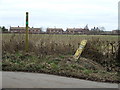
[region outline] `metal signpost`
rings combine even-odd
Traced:
[[[29,48],[28,39],[28,12],[26,12],[26,38],[25,49],[27,53]]]
[[[73,57],[74,59],[78,60],[83,50],[87,43],[87,40],[82,40],[80,45],[75,54]]]

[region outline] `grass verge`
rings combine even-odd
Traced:
[[[8,53],[4,53],[3,55],[2,70],[5,71],[19,71],[28,72],[45,73],[57,75],[71,77],[73,77],[88,80],[104,82],[120,83],[120,78],[117,73],[118,72],[110,72],[106,71],[106,69],[101,65],[96,62],[89,59],[88,59],[81,57],[76,63],[74,60],[71,55],[42,55],[42,54],[38,56],[33,53],[30,53],[19,52],[15,53],[12,53],[14,54]]]

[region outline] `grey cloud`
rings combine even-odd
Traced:
[[[14,25],[12,26],[19,25],[24,25],[25,16],[25,12],[27,11],[29,12],[30,20],[30,25],[35,27],[48,26],[57,26],[65,28],[66,27],[75,27],[82,26],[82,27],[87,24],[91,27],[95,25],[101,25],[105,26],[107,30],[117,29],[117,6],[118,0],[63,0],[29,0],[29,2],[24,0],[0,0],[1,1],[0,6],[0,10],[2,14],[0,14],[0,18],[2,22],[0,22],[0,25],[6,25],[4,26]]]

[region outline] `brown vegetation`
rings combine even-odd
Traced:
[[[118,48],[120,44],[120,41],[117,40],[118,38],[113,36],[76,36],[76,35],[32,35],[33,34],[29,35],[29,52],[28,52],[29,54],[25,54],[24,50],[25,51],[25,42],[24,42],[25,39],[24,39],[25,36],[23,34],[18,34],[16,35],[14,34],[12,35],[3,35],[3,43],[2,43],[3,51],[3,60],[4,60],[4,64],[3,64],[3,70],[15,70],[15,69],[19,71],[26,71],[25,67],[24,69],[17,68],[17,69],[14,67],[12,68],[12,66],[11,66],[13,63],[15,64],[13,60],[13,59],[16,60],[22,60],[23,57],[23,61],[25,56],[30,54],[30,56],[35,56],[40,58],[36,58],[41,60],[41,58],[46,61],[45,59],[47,56],[55,56],[55,58],[51,59],[51,57],[50,57],[50,60],[53,60],[53,61],[51,61],[50,65],[49,65],[49,62],[47,62],[46,64],[45,63],[42,63],[42,64],[40,63],[41,66],[43,64],[44,65],[45,64],[45,67],[49,67],[46,69],[45,70],[42,70],[40,69],[42,66],[39,67],[39,69],[33,70],[34,68],[31,68],[32,69],[32,71],[42,72],[42,71],[47,73],[59,74],[62,75],[62,70],[61,70],[62,68],[58,68],[59,65],[57,64],[58,66],[57,67],[55,62],[57,62],[58,59],[58,62],[60,61],[60,63],[69,63],[70,65],[74,65],[74,66],[67,66],[66,68],[70,69],[70,72],[68,74],[66,74],[69,70],[66,69],[64,70],[64,68],[63,68],[63,71],[64,73],[63,74],[66,74],[66,76],[68,75],[68,76],[77,77],[79,78],[87,78],[92,80],[93,77],[92,76],[95,76],[93,80],[95,80],[96,77],[96,80],[98,80],[98,81],[104,81],[104,80],[107,81],[107,80],[110,81],[110,76],[109,76],[110,74],[108,74],[108,76],[106,76],[106,79],[105,79],[104,75],[101,77],[97,77],[95,75],[97,75],[97,76],[102,74],[99,74],[101,71],[104,72],[118,73],[117,72],[120,72],[120,63],[118,62],[117,57],[118,57]],[[74,62],[72,63],[72,61],[75,61],[71,57],[74,54],[79,45],[80,44],[81,40],[86,39],[88,40],[88,42],[82,54],[82,56],[80,56],[86,58],[86,59],[82,59],[81,58],[78,60],[78,62]],[[16,54],[17,52],[22,52],[23,56],[21,55],[22,57],[16,58],[14,55],[11,54]],[[56,57],[60,57],[60,54],[62,59],[60,59],[58,58],[57,60],[55,59]],[[26,64],[24,64],[26,68],[28,64],[30,64],[30,63],[27,63],[27,65]],[[80,67],[82,67],[82,74],[80,74],[81,68]],[[32,66],[31,67],[36,67],[34,65],[36,65],[36,64],[33,65],[33,64],[31,64]],[[50,69],[50,66],[53,67],[52,70],[49,70]],[[70,73],[71,72],[71,69],[70,68],[72,68],[72,71],[75,71],[75,72]],[[97,74],[96,73],[93,73],[94,71],[97,71]],[[60,65],[63,65],[62,67],[64,67],[64,64],[60,64]],[[114,81],[115,79],[111,79],[111,81]],[[8,69],[8,66],[9,66],[10,69]],[[85,73],[87,73],[87,76],[85,76],[86,74]],[[70,57],[66,57],[66,56],[70,56]],[[77,65],[81,65],[77,67]],[[53,68],[55,68],[55,72]],[[11,53],[10,55],[7,54]],[[9,62],[11,62],[11,65],[10,64]],[[115,73],[113,76],[116,75]],[[54,60],[56,60],[54,63]],[[56,71],[56,68],[58,68]],[[60,72],[57,72],[57,70]],[[17,61],[15,61],[16,63]],[[77,67],[76,69],[75,67]],[[39,71],[39,69],[41,70]],[[59,71],[58,69],[60,69]],[[78,74],[80,74],[79,76]],[[102,77],[104,77],[104,79]],[[101,80],[100,78],[102,78]],[[8,62],[7,62],[8,59]],[[8,66],[5,65],[8,65]],[[77,73],[74,73],[77,72]],[[107,75],[107,74],[104,74]]]

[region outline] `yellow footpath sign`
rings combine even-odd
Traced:
[[[72,57],[77,60],[77,58],[78,60],[83,50],[87,43],[87,40],[82,40],[79,47],[76,52],[74,56]]]

